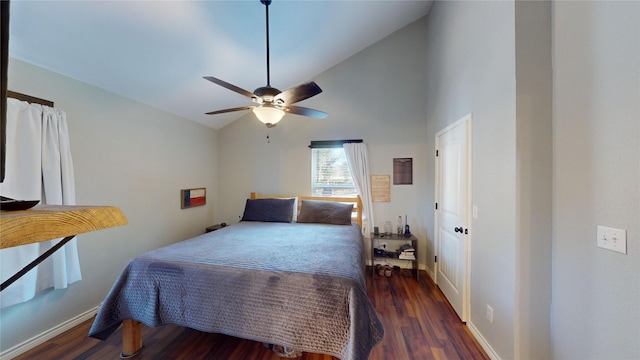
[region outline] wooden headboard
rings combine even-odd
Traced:
[[[324,197],[302,196],[298,196],[292,195],[288,196],[282,195],[269,195],[259,194],[256,192],[252,192],[250,199],[271,198],[291,198],[298,197],[298,207],[297,211],[299,212],[303,200],[311,200],[328,201],[335,202],[352,204],[354,205],[352,214],[352,218],[362,229],[362,202],[359,196],[355,197]]]

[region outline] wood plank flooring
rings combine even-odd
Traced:
[[[385,339],[373,349],[369,360],[437,359],[459,359],[472,360],[489,358],[454,312],[436,285],[422,271],[419,284],[406,270],[396,270],[390,278],[372,275],[371,271],[366,271],[368,293],[385,328]],[[162,326],[157,328],[143,327],[143,350],[133,359],[140,360],[172,359],[179,360],[216,359],[243,360],[249,359],[262,360],[278,360],[282,359],[260,343],[219,334],[211,334],[175,326]],[[16,360],[35,359],[43,360],[84,359],[119,359],[122,342],[120,329],[105,341],[88,338],[87,334],[92,321],[88,321],[15,358]],[[302,360],[332,360],[337,359],[327,355],[303,353]]]

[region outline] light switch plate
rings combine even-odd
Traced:
[[[621,253],[626,255],[627,251],[626,230],[602,226],[597,226],[597,245],[598,247]]]

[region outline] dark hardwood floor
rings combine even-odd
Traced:
[[[396,270],[390,278],[373,275],[367,270],[367,282],[368,292],[385,328],[385,339],[373,349],[369,360],[424,359],[490,359],[453,311],[438,288],[431,281],[423,271],[419,283],[406,271]],[[259,343],[218,334],[212,334],[175,326],[164,326],[153,328],[143,326],[143,350],[133,359],[173,359],[177,360],[218,359],[238,359],[275,360],[282,359]],[[92,321],[87,321],[14,359],[20,360],[25,359],[53,360],[72,359],[119,359],[122,341],[120,328],[105,342],[86,337]],[[300,360],[331,360],[336,359],[327,355],[304,353]]]

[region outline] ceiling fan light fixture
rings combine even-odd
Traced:
[[[284,111],[271,106],[266,106],[262,105],[264,106],[254,107],[253,111],[257,118],[263,123],[268,126],[272,126],[278,123],[286,113]]]
[[[206,115],[211,115],[252,109],[257,118],[268,127],[272,127],[276,125],[286,113],[294,114],[322,119],[326,118],[329,114],[319,111],[299,106],[292,105],[299,102],[319,94],[323,91],[316,83],[312,81],[286,90],[282,92],[270,85],[269,37],[269,11],[268,7],[272,0],[259,0],[265,6],[266,28],[266,50],[267,84],[256,89],[253,93],[234,85],[219,79],[209,76],[204,76],[205,79],[248,98],[257,105],[231,108],[215,111],[207,112]]]

